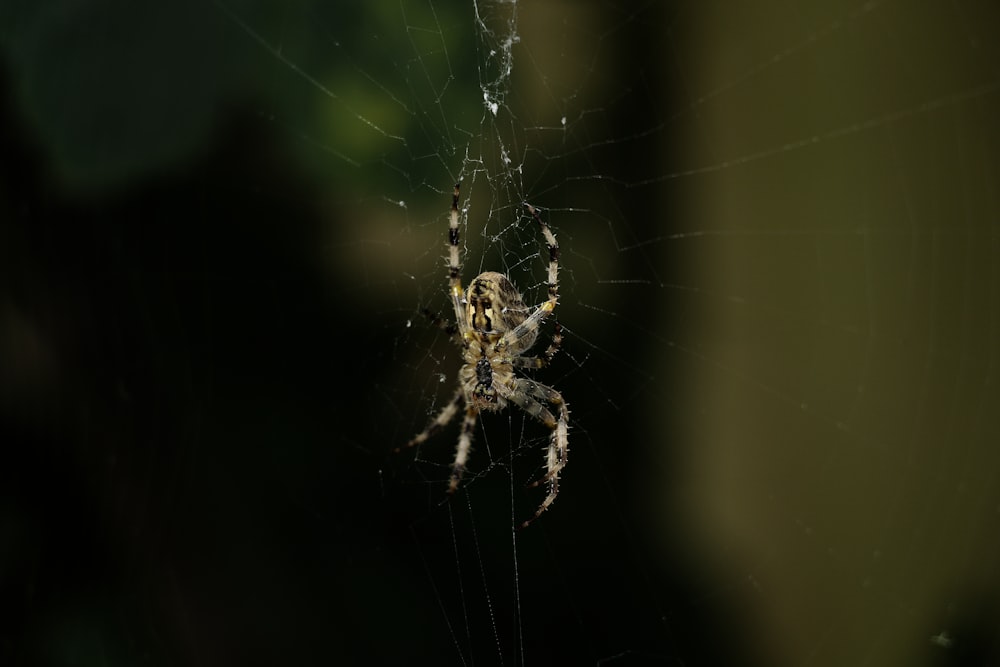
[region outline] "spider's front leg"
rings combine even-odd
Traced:
[[[548,251],[548,298],[518,325],[506,332],[496,347],[497,350],[510,350],[516,353],[530,347],[533,338],[542,324],[555,309],[559,300],[559,291],[558,278],[560,249],[555,235],[544,221],[536,208],[526,202],[523,204],[541,228],[544,241]],[[561,342],[561,328],[557,327],[552,343],[543,357],[552,358]]]
[[[456,183],[454,187],[452,202],[449,218],[448,247],[449,290],[455,314],[456,322],[461,334],[465,315],[464,300],[465,296],[461,281],[460,229],[459,203],[460,193],[460,183]]]

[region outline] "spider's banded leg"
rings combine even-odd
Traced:
[[[549,386],[528,380],[521,379],[517,383],[522,387],[525,394],[538,400],[549,404],[557,408],[559,415],[554,427],[547,422],[543,421],[553,431],[550,440],[550,446],[546,456],[547,464],[547,474],[528,486],[535,487],[558,476],[559,472],[565,467],[568,461],[568,406],[559,392]]]
[[[463,395],[460,388],[454,396],[423,431],[415,436],[402,447],[398,447],[393,450],[396,454],[405,448],[409,448],[421,444],[437,433],[449,423],[454,418],[458,411],[458,407]]]
[[[555,500],[559,492],[559,473],[566,465],[568,458],[568,407],[560,394],[552,388],[527,380],[517,380],[515,388],[507,398],[518,405],[523,410],[543,423],[551,432],[549,444],[546,455],[547,472],[543,477],[529,486],[533,487],[547,481],[549,485],[549,491],[536,512],[532,517],[521,524],[520,528],[525,528],[542,514]],[[559,416],[557,420],[541,401],[545,401],[558,408]]]
[[[543,368],[548,365],[560,348],[563,338],[561,325],[556,321],[551,342],[547,349],[540,355],[536,357],[532,356],[526,356],[514,357],[511,361],[514,368],[533,369]]]
[[[460,224],[459,211],[460,183],[455,183],[449,220],[449,229],[448,242],[449,248],[448,261],[450,294],[455,312],[456,321],[460,333],[465,317],[465,310],[463,305],[464,293],[461,283],[460,230]]]
[[[456,455],[452,467],[452,474],[449,482],[448,493],[451,494],[455,492],[464,473],[471,449],[472,439],[478,415],[478,411],[474,407],[469,407],[466,412],[456,451]]]
[[[558,296],[558,282],[559,246],[555,236],[549,227],[542,219],[537,210],[525,201],[524,205],[540,226],[549,252],[548,281],[548,288],[549,300],[555,302]]]
[[[555,321],[550,344],[540,357],[544,361],[544,365],[548,365],[560,349],[563,341],[562,327],[560,323]]]
[[[548,299],[537,307],[523,322],[506,333],[496,346],[496,350],[511,349],[515,350],[522,349],[523,340],[538,330],[544,320],[556,307],[558,300],[558,286],[559,246],[555,236],[549,227],[541,218],[536,208],[525,202],[524,205],[540,226],[549,252],[548,279]]]

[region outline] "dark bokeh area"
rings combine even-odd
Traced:
[[[2,529],[0,662],[4,664],[412,664],[416,661],[459,662],[445,619],[463,604],[455,589],[434,590],[441,564],[454,566],[454,534],[422,522],[433,487],[399,485],[385,464],[405,472],[408,463],[388,457],[390,443],[373,442],[372,385],[395,342],[399,322],[380,321],[354,284],[330,289],[317,267],[307,263],[327,224],[317,187],[289,156],[288,140],[244,103],[219,108],[211,138],[194,156],[107,193],[70,192],[53,174],[45,152],[15,108],[16,96],[4,93],[3,125],[3,409],[5,462],[0,471]],[[699,638],[704,620],[687,613],[670,619],[686,636],[669,638],[648,598],[605,578],[606,563],[621,561],[583,516],[560,549],[575,544],[582,554],[559,575],[576,581],[579,613],[560,588],[520,590],[522,610],[535,632],[521,641],[528,655],[569,663],[590,661],[594,649],[645,646],[654,663],[685,644],[699,653],[725,653],[725,647]],[[551,561],[538,532],[519,552],[520,576],[525,582],[551,579]],[[509,568],[509,553],[474,553],[467,543],[468,567]],[[496,527],[478,527],[484,543],[509,543],[510,522],[498,514]],[[476,485],[477,497],[509,498],[503,477]],[[493,640],[460,649],[488,661],[499,650]],[[602,628],[588,643],[552,642],[550,636],[577,636],[587,628]],[[518,634],[509,617],[488,620],[510,637]],[[495,591],[498,607],[513,606],[512,590]],[[680,580],[647,582],[661,590],[687,585]],[[623,429],[615,436],[635,442],[635,430]]]
[[[3,180],[0,195],[0,399],[5,459],[0,469],[0,663],[15,665],[460,664],[466,659],[488,664],[503,654],[558,664],[580,664],[620,654],[616,664],[665,664],[681,652],[721,659],[737,645],[711,640],[723,619],[705,615],[712,604],[666,612],[654,603],[661,595],[685,599],[691,572],[677,563],[675,580],[651,574],[640,590],[629,572],[608,573],[629,561],[648,573],[641,536],[628,535],[628,523],[593,506],[551,535],[539,529],[520,543],[516,571],[508,553],[488,545],[510,543],[511,520],[502,513],[510,477],[486,478],[475,487],[476,501],[487,509],[500,499],[496,522],[466,526],[461,493],[449,529],[438,484],[416,483],[407,457],[391,457],[386,434],[405,437],[416,421],[385,426],[387,400],[377,382],[406,358],[396,350],[406,314],[373,309],[360,280],[334,283],[315,260],[332,227],[359,225],[359,218],[330,219],[329,188],[296,161],[302,147],[285,128],[259,112],[269,104],[232,82],[237,70],[209,54],[204,27],[182,31],[185,13],[170,13],[166,30],[149,30],[150,43],[99,12],[58,23],[65,50],[42,50],[59,39],[32,41],[33,17],[27,10],[5,28],[10,57],[0,79]],[[595,418],[582,442],[619,440],[622,461],[596,475],[610,481],[630,472],[629,443],[640,442],[636,424],[606,428]],[[188,34],[199,36],[191,61],[154,60],[156,46],[177,49]],[[484,607],[477,568],[503,573]],[[617,163],[608,155],[604,170],[644,170],[633,160]],[[536,496],[517,490],[519,515],[529,511]],[[187,17],[228,23],[219,13],[187,10]],[[582,394],[572,404],[584,414],[593,409]],[[632,198],[628,214],[641,218],[642,200]],[[197,82],[185,86],[182,73],[200,68]],[[358,197],[342,194],[343,210],[353,210]],[[559,500],[572,518],[573,499],[568,492]],[[579,555],[567,561],[553,557],[572,548]],[[621,503],[640,504],[625,487]],[[576,463],[583,477],[594,461]],[[257,49],[245,34],[242,47]]]
[[[361,355],[318,357],[315,350],[337,345],[337,315],[353,306],[348,289],[334,305],[301,261],[301,248],[316,242],[319,217],[308,205],[316,199],[260,119],[236,106],[218,111],[219,128],[200,155],[110,195],[72,196],[49,177],[45,157],[8,106],[4,118],[4,295],[6,460],[4,467],[4,663],[106,664],[234,664],[275,651],[274,662],[311,654],[307,643],[287,635],[317,617],[347,621],[360,590],[345,594],[335,581],[352,581],[351,558],[373,565],[370,553],[383,523],[377,507],[353,502],[364,466],[353,450],[329,445],[361,437],[365,422],[345,417],[364,413],[356,392],[344,392],[330,378],[354,377],[368,371]],[[328,523],[288,496],[289,490],[330,481],[324,497],[355,509]],[[329,472],[299,481],[302,448],[313,448]],[[329,610],[288,610],[306,598],[331,601]],[[329,406],[340,406],[337,433],[327,432]],[[332,631],[351,650],[344,627]],[[276,649],[283,635],[290,645]]]

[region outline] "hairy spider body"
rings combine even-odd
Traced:
[[[561,327],[556,323],[551,343],[541,356],[525,356],[538,337],[539,328],[558,303],[558,267],[559,249],[555,236],[534,207],[525,203],[525,208],[539,225],[548,251],[548,299],[533,310],[526,308],[520,294],[510,279],[502,273],[487,271],[475,277],[467,289],[462,289],[459,243],[459,183],[453,193],[448,236],[448,259],[449,291],[456,318],[454,326],[443,326],[462,349],[463,363],[458,376],[459,387],[454,396],[423,431],[409,441],[407,447],[423,443],[454,419],[463,405],[465,412],[449,483],[449,494],[456,490],[466,468],[478,415],[481,411],[500,411],[512,403],[550,429],[549,445],[546,452],[546,474],[530,486],[548,483],[548,493],[535,514],[520,526],[525,528],[553,503],[559,491],[559,473],[566,464],[568,453],[568,407],[561,394],[551,387],[517,375],[515,369],[540,368],[546,365],[556,353],[562,341]]]
[[[505,331],[511,330],[524,322],[526,313],[521,297],[511,281],[505,275],[495,272],[484,272],[474,279],[466,292],[466,305],[465,318],[469,325],[463,344],[465,363],[460,372],[459,381],[462,386],[471,387],[471,403],[479,410],[501,410],[508,404],[502,395],[514,391],[512,362],[499,344]],[[503,389],[495,386],[493,382],[505,382]],[[533,332],[526,339],[534,340],[537,334]]]

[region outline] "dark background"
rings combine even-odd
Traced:
[[[403,349],[407,320],[419,316],[421,301],[386,308],[362,275],[331,280],[321,263],[332,227],[362,239],[370,197],[355,190],[387,174],[377,167],[322,182],[308,164],[340,160],[297,136],[314,128],[272,97],[292,88],[295,101],[322,102],[323,94],[308,88],[216,6],[11,6],[4,17],[3,104],[3,439],[0,663],[7,664],[442,664],[521,659],[572,664],[628,650],[662,663],[681,650],[724,654],[730,650],[700,637],[705,611],[672,616],[667,632],[655,601],[663,592],[689,586],[684,568],[637,583],[625,572],[603,582],[606,566],[631,558],[620,546],[628,527],[598,508],[554,534],[539,527],[520,542],[516,572],[512,561],[509,475],[475,484],[478,517],[471,527],[462,493],[455,513],[443,505],[442,469],[415,470],[411,455],[391,456],[390,451],[424,425],[424,392],[381,387],[427,351]],[[579,441],[611,439],[627,450],[637,427],[594,421]],[[652,173],[627,155],[606,155],[602,166],[610,172]],[[518,523],[541,499],[540,491],[523,492],[517,479]],[[500,417],[483,420],[517,441],[523,419],[508,425]],[[445,275],[435,260],[427,291],[435,297]],[[426,204],[439,221],[451,199],[445,196]],[[329,25],[352,24],[356,11],[346,7]],[[586,395],[572,398],[575,411],[591,412]],[[486,598],[477,566],[496,583]],[[553,558],[553,549],[579,549],[579,557]],[[443,436],[441,464],[453,447],[451,432]],[[603,121],[617,129],[636,119],[610,117]],[[509,582],[515,573],[524,583],[517,600]],[[608,534],[597,540],[587,534],[602,523]],[[573,507],[571,484],[558,503]],[[631,53],[620,43],[608,53]]]

